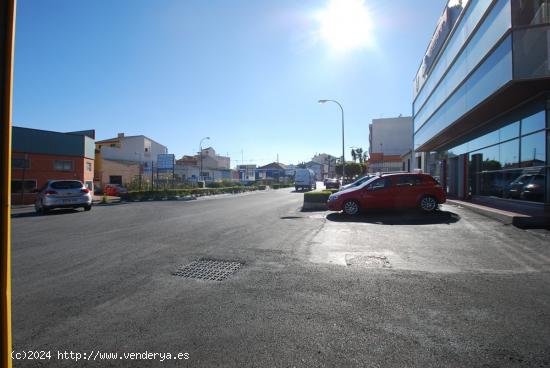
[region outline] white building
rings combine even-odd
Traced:
[[[317,154],[313,157],[311,161],[306,164],[306,167],[312,169],[315,173],[318,180],[322,180],[325,178],[330,177],[328,178],[336,177],[335,166],[338,158],[329,154],[323,153],[321,154]]]
[[[184,156],[176,161],[175,170],[175,174],[184,181],[195,181],[204,179],[206,181],[216,181],[224,179],[232,179],[232,173],[230,169],[230,158],[228,157],[217,155],[215,151],[212,147],[202,149],[202,159],[200,152],[193,156]],[[201,172],[201,165],[202,167],[202,175]]]
[[[369,127],[369,155],[376,153],[380,153],[387,156],[402,155],[411,150],[413,143],[413,124],[412,117],[398,117],[396,118],[389,118],[373,119]]]
[[[125,136],[124,133],[120,133],[114,138],[95,142],[96,146],[96,153],[100,153],[101,159],[118,160],[134,162],[156,162],[158,154],[164,154],[168,153],[167,147],[143,135],[129,136]]]
[[[206,167],[213,169],[230,169],[230,157],[223,156],[216,154],[215,150],[211,146],[202,150],[203,168]],[[200,151],[197,155],[198,159],[200,159]]]

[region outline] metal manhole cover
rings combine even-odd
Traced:
[[[217,281],[223,281],[242,267],[242,263],[234,261],[228,261],[205,259],[201,259],[179,268],[172,275],[177,276],[188,278]]]
[[[367,256],[361,255],[357,256],[353,255],[346,255],[345,259],[347,266],[351,266],[371,268],[391,268],[389,260],[384,256]]]

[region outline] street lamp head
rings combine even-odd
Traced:
[[[323,104],[327,102],[328,102],[328,100],[322,99],[323,100],[318,100],[319,105],[320,104]]]

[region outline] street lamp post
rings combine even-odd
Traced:
[[[334,100],[318,100],[318,103],[323,104],[327,102],[333,102],[337,104],[340,108],[341,112],[342,134],[342,184],[344,184],[345,178],[345,154],[344,133],[344,111],[342,106],[338,101]]]
[[[200,169],[199,178],[202,182],[203,178],[203,165],[202,142],[205,140],[210,140],[210,137],[205,137],[203,138],[202,138],[199,145],[200,149]]]

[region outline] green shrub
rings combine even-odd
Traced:
[[[304,193],[304,202],[323,203],[325,203],[328,199],[328,197],[333,193],[329,190],[325,190],[323,191],[316,191],[308,192]]]
[[[191,195],[200,196],[229,193],[238,193],[259,190],[265,190],[266,186],[253,186],[249,187],[237,186],[232,186],[230,187],[208,188],[176,189],[170,189],[155,191],[130,191],[122,195],[121,194],[121,199],[126,201],[143,200],[147,200],[151,199],[156,200],[160,200],[164,198],[174,199],[178,196],[181,197]]]

